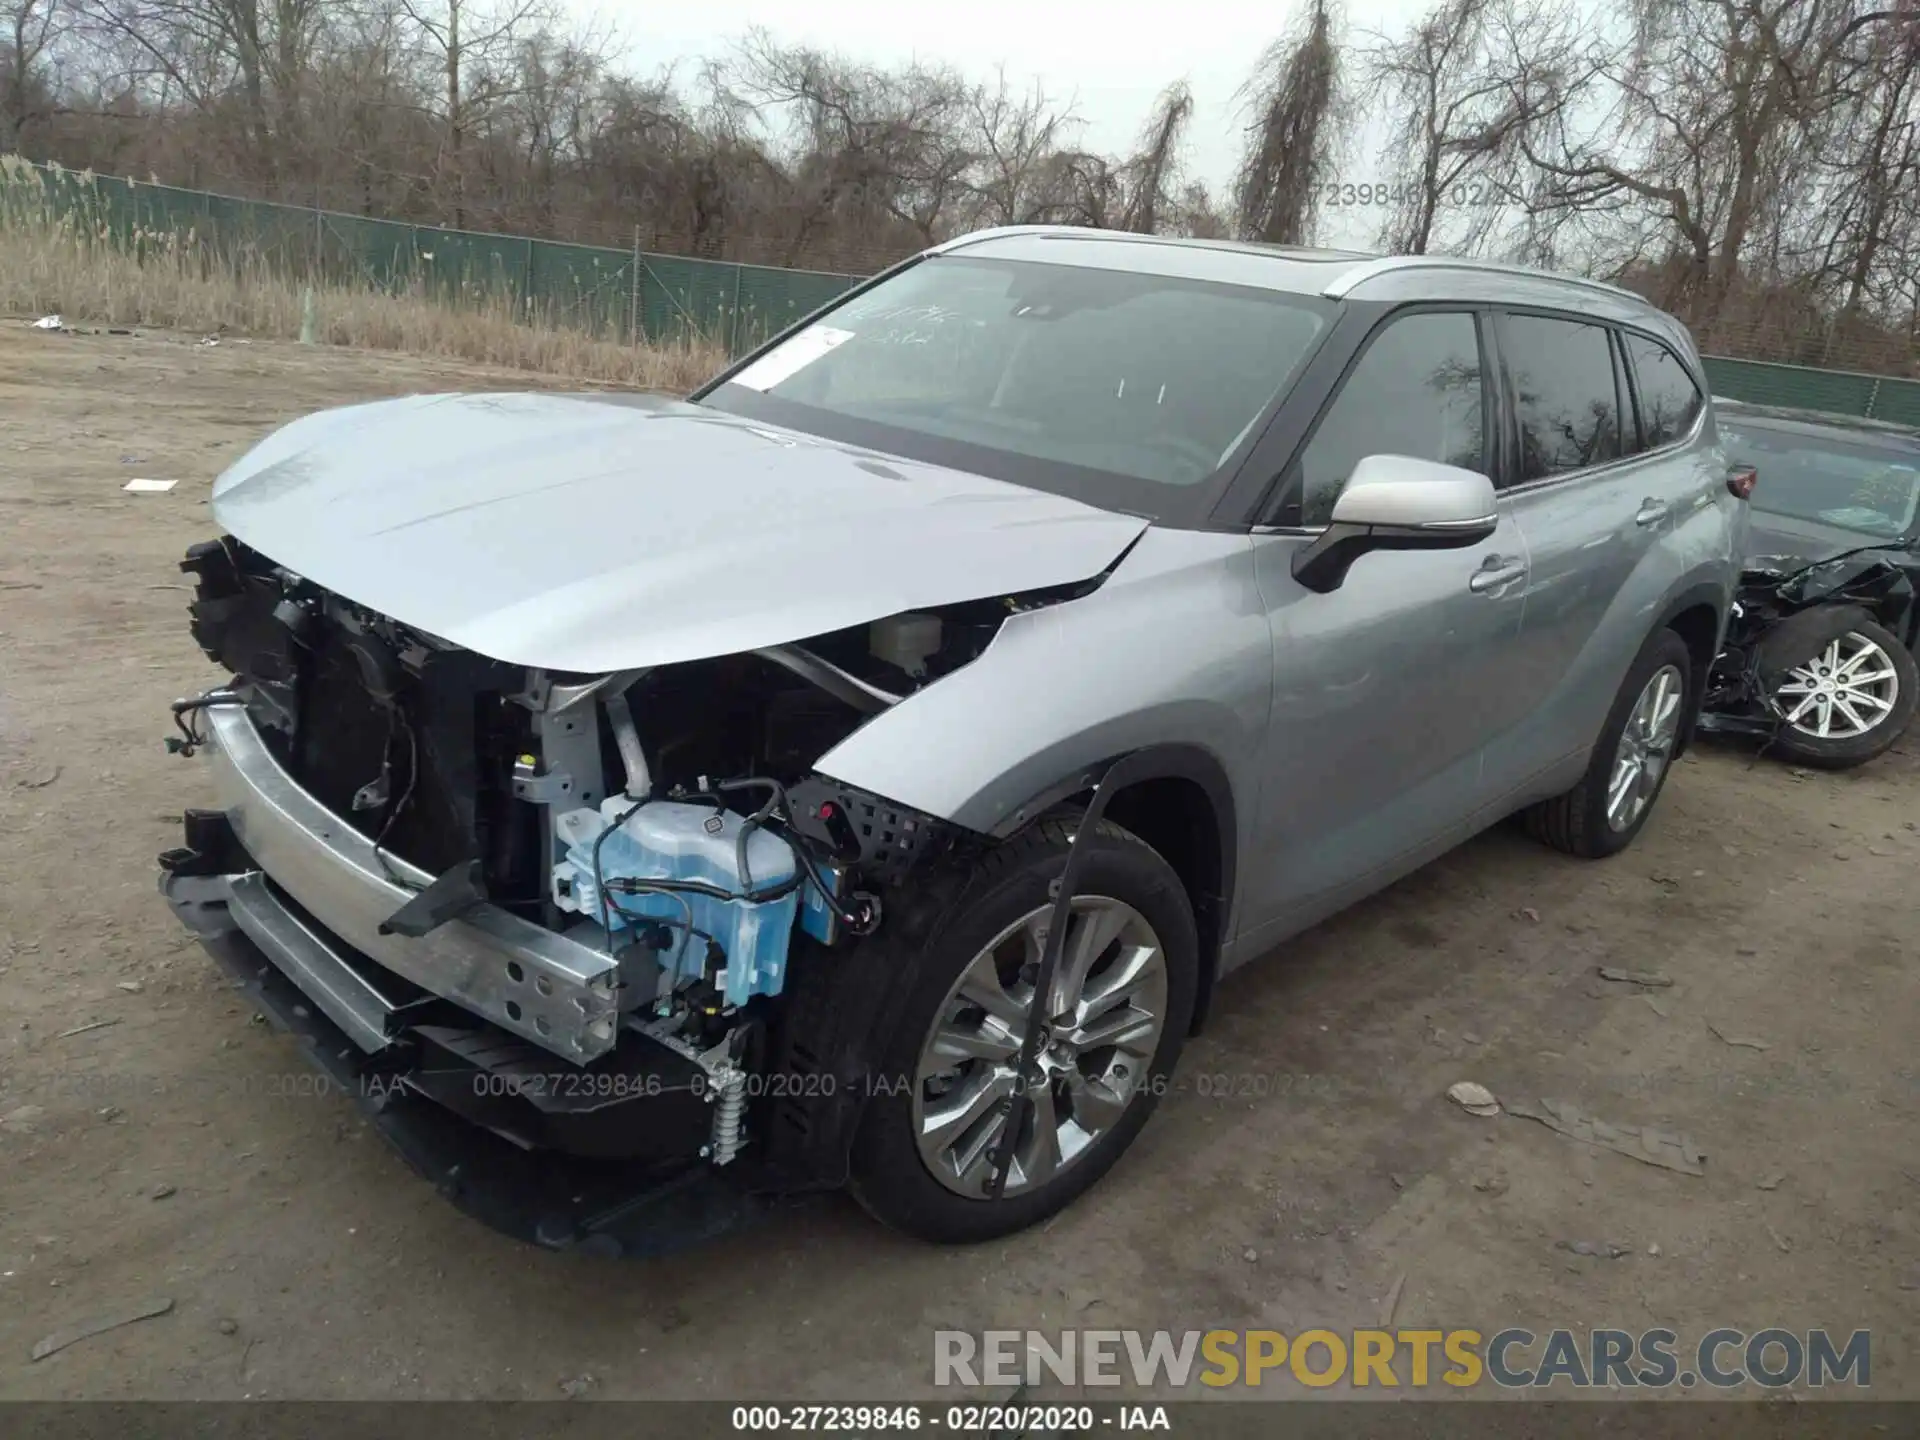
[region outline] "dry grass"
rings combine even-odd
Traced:
[[[307,287],[301,278],[278,272],[263,255],[222,255],[191,231],[119,233],[95,206],[54,203],[38,173],[13,157],[0,156],[0,313],[27,316],[55,313],[73,321],[291,339],[302,333]],[[520,312],[509,297],[495,294],[448,304],[417,291],[392,293],[369,286],[323,284],[313,287],[314,334],[319,343],[444,357],[676,393],[687,392],[725,363],[724,349],[709,342],[633,345],[605,340]],[[91,177],[75,174],[66,178],[84,193]]]

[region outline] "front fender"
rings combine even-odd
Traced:
[[[1152,528],[1099,589],[1079,599],[1012,615],[977,660],[909,697],[855,731],[815,763],[820,773],[977,832],[1001,835],[1025,822],[1048,797],[1074,793],[1116,757],[1154,746],[1186,747],[1212,757],[1233,794],[1244,796],[1266,732],[1271,707],[1272,659],[1267,620],[1256,589],[1249,538],[1243,535]],[[1251,805],[1235,806],[1243,829]]]

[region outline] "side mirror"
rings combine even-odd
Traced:
[[[1483,474],[1433,461],[1383,453],[1361,459],[1335,503],[1330,524],[1313,542],[1296,553],[1291,567],[1295,579],[1306,588],[1325,594],[1340,586],[1353,562],[1369,551],[1383,549],[1453,549],[1474,546],[1493,534],[1498,518],[1495,493],[1490,479]]]

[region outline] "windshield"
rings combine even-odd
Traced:
[[[1730,460],[1755,466],[1759,479],[1751,503],[1758,511],[1827,524],[1869,536],[1893,538],[1903,536],[1913,525],[1920,499],[1920,458],[1885,448],[1722,421],[1721,429]]]
[[[1310,351],[1325,324],[1325,303],[1299,296],[1129,271],[949,256],[925,260],[846,303],[767,353],[702,399],[705,404],[918,459],[970,470],[1156,519],[1189,510],[1202,485],[1221,470]]]

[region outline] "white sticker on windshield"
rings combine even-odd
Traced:
[[[852,338],[854,332],[816,324],[801,332],[758,359],[733,376],[728,382],[761,391],[770,389]]]

